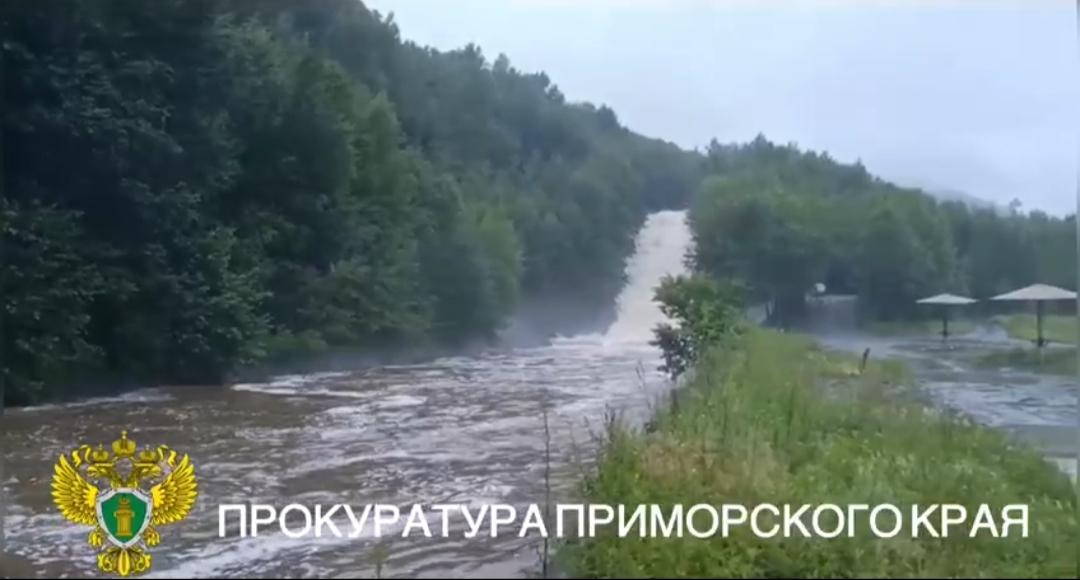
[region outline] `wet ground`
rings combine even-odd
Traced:
[[[1001,327],[986,325],[964,335],[950,337],[947,342],[932,336],[902,337],[881,337],[830,331],[817,333],[819,340],[832,347],[861,354],[868,347],[873,358],[897,358],[905,361],[912,370],[928,397],[940,406],[966,414],[981,423],[1005,430],[1017,438],[1034,446],[1065,471],[1075,476],[1077,455],[1080,442],[1078,438],[1077,379],[1073,377],[1037,374],[1027,370],[1008,368],[980,368],[974,361],[981,355],[991,352],[1034,347],[1028,342],[1010,339]]]

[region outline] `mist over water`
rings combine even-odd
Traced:
[[[653,326],[664,320],[652,294],[663,275],[681,273],[691,237],[683,212],[667,211],[649,215],[636,241],[636,251],[626,264],[627,283],[617,300],[618,318],[605,332],[558,338],[540,347],[495,350],[476,356],[446,357],[423,364],[381,366],[360,371],[281,376],[267,382],[232,385],[228,388],[158,388],[119,396],[17,410],[4,417],[0,428],[5,444],[6,545],[0,568],[28,575],[82,576],[95,574],[93,551],[85,542],[87,530],[63,521],[52,505],[48,487],[56,456],[81,444],[109,444],[126,428],[139,444],[165,444],[191,455],[199,480],[200,498],[188,520],[162,529],[162,544],[154,550],[154,577],[216,576],[221,577],[280,576],[316,577],[373,576],[372,538],[289,539],[270,525],[256,538],[217,538],[219,504],[269,503],[281,508],[290,503],[363,506],[372,503],[397,504],[406,514],[411,505],[510,503],[523,509],[544,502],[544,406],[549,410],[553,502],[575,498],[583,474],[591,467],[596,451],[595,437],[610,412],[634,424],[643,421],[671,384],[657,369],[660,353],[649,343]],[[383,577],[520,577],[537,572],[540,537],[517,538],[517,532],[464,540],[459,528],[447,539],[412,536],[384,542],[390,553]],[[450,520],[454,528],[464,525],[459,516]]]
[[[652,336],[652,330],[665,319],[657,304],[652,300],[657,283],[667,275],[678,275],[686,272],[685,256],[692,243],[692,235],[687,225],[685,211],[664,211],[649,216],[637,239],[635,255],[629,262],[626,272],[628,283],[616,301],[617,318],[604,336],[608,343],[620,343],[648,341]]]

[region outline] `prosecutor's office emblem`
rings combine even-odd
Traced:
[[[186,518],[194,505],[197,495],[197,484],[193,467],[187,454],[181,456],[166,446],[138,450],[135,442],[123,431],[120,438],[112,443],[111,452],[99,444],[96,449],[84,444],[68,454],[62,454],[55,466],[52,484],[52,498],[62,515],[75,524],[91,527],[87,541],[97,552],[97,564],[100,571],[124,577],[148,572],[153,562],[148,549],[160,544],[161,537],[156,527],[178,522]]]

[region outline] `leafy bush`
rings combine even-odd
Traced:
[[[697,275],[689,277],[683,276],[676,277],[666,276],[657,289],[655,300],[660,303],[660,310],[675,324],[663,323],[654,330],[655,338],[652,343],[661,349],[664,363],[660,369],[676,378],[685,372],[710,345],[720,344],[736,337],[743,331],[742,316],[743,287],[735,282],[718,282],[706,276]]]

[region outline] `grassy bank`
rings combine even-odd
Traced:
[[[864,517],[857,522],[855,537],[757,539],[746,524],[727,538],[617,538],[615,525],[603,535],[566,546],[560,554],[571,575],[585,577],[939,577],[976,576],[1019,577],[1076,576],[1074,497],[1070,482],[1033,451],[1012,446],[999,433],[920,407],[907,389],[906,371],[897,362],[872,362],[860,375],[856,359],[823,352],[806,338],[753,329],[731,349],[711,352],[697,364],[697,371],[674,405],[657,413],[655,430],[644,434],[611,427],[597,474],[584,485],[588,502],[626,505],[763,504],[894,504],[909,511],[911,504],[962,503],[973,513],[984,502],[996,511],[1008,503],[1030,504],[1030,538],[997,539],[955,532],[948,539],[911,538],[910,528],[894,539],[874,539]]]
[[[928,319],[926,320],[900,321],[883,322],[879,321],[871,322],[866,325],[866,331],[879,336],[940,336],[942,328],[941,319]],[[975,322],[967,319],[958,319],[949,321],[949,332],[951,336],[962,335],[973,331],[976,327]]]
[[[1047,341],[1068,344],[1075,344],[1077,339],[1077,322],[1075,317],[1060,315],[1045,315],[1043,322],[1043,335]],[[1032,314],[1018,314],[1003,317],[1002,323],[1011,337],[1034,342],[1037,337],[1037,328],[1036,317]]]
[[[982,355],[977,360],[977,365],[984,368],[1011,368],[1022,369],[1035,372],[1073,376],[1077,374],[1077,355],[1073,349],[1045,349],[1040,353],[1034,348],[1018,348],[1007,351],[997,352]]]

